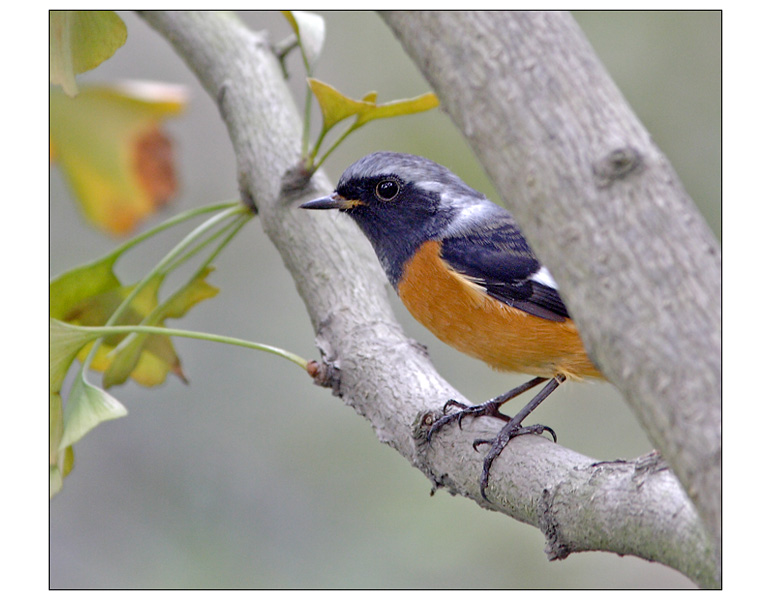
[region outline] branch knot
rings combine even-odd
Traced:
[[[622,179],[638,169],[643,162],[642,154],[636,149],[630,146],[625,146],[611,151],[604,156],[593,165],[593,174],[597,187],[604,188],[612,184],[615,180]]]

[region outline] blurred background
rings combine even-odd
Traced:
[[[50,505],[50,587],[57,588],[580,588],[694,587],[686,578],[668,568],[635,558],[599,553],[576,554],[561,562],[547,562],[541,532],[442,491],[430,497],[430,482],[394,451],[378,442],[368,423],[326,390],[314,387],[296,366],[268,354],[179,338],[175,341],[190,385],[170,379],[163,387],[149,390],[132,383],[110,390],[130,410],[127,417],[101,425],[76,445],[76,467]],[[721,17],[719,12],[646,12],[579,12],[574,15],[630,104],[670,160],[711,227],[720,237],[721,143]],[[78,79],[83,82],[141,79],[184,84],[189,88],[190,106],[182,116],[167,123],[178,153],[182,192],[157,222],[186,208],[237,198],[235,159],[226,132],[213,103],[169,45],[132,13],[120,13],[129,28],[128,42],[112,59]],[[278,255],[254,219],[217,261],[211,280],[221,293],[169,325],[239,337],[279,346],[310,358],[317,358],[310,322]],[[379,17],[371,12],[326,12],[327,42],[316,76],[355,98],[377,89],[380,101],[416,96],[430,89]],[[539,409],[539,420],[555,428],[563,445],[598,459],[633,458],[652,448],[618,393],[608,384],[566,386]],[[445,165],[492,198],[497,196],[459,133],[441,111],[371,123],[348,139],[324,165],[332,182],[357,157],[381,149],[421,154]],[[104,254],[117,242],[90,229],[78,212],[60,173],[53,167],[50,178],[50,276]],[[440,343],[410,317],[397,301],[394,308],[408,333],[428,347],[436,368],[469,398],[482,401],[516,385],[524,378],[496,373]],[[144,244],[117,264],[119,277],[130,282],[142,276],[182,235],[175,229],[171,235]],[[274,43],[290,35],[290,27],[278,12],[238,13],[254,29],[266,30]],[[298,105],[302,105],[303,76],[297,54],[288,62]]]

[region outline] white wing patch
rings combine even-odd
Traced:
[[[551,274],[545,266],[541,266],[537,272],[533,274],[528,278],[547,287],[549,287],[555,290],[559,289],[557,284]]]

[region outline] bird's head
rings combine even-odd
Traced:
[[[303,209],[337,209],[351,216],[369,239],[393,284],[398,280],[403,264],[423,242],[443,237],[462,213],[490,204],[482,194],[471,188],[448,169],[428,159],[413,155],[389,152],[376,152],[359,160],[345,170],[331,195],[302,204]]]

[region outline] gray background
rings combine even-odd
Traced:
[[[190,386],[174,380],[150,391],[132,383],[111,390],[129,409],[128,417],[100,426],[76,446],[76,467],[50,506],[50,585],[55,588],[238,587],[278,588],[691,587],[691,582],[670,569],[634,558],[598,553],[577,554],[554,564],[545,559],[541,532],[442,491],[430,498],[430,483],[391,449],[379,443],[366,422],[325,390],[314,387],[297,367],[271,355],[191,340],[177,340]],[[631,105],[671,161],[712,228],[720,235],[721,19],[717,12],[579,12],[575,16]],[[211,280],[222,292],[170,325],[236,336],[283,347],[310,358],[317,356],[309,320],[278,255],[254,219],[221,257]],[[237,198],[234,156],[216,109],[169,45],[131,13],[122,13],[129,30],[128,42],[112,59],[79,80],[100,82],[131,78],[186,84],[192,97],[188,111],[168,125],[179,155],[182,190],[177,202],[155,221],[190,207]],[[355,98],[376,89],[381,101],[418,95],[429,89],[384,24],[371,12],[327,12],[327,43],[316,76]],[[539,409],[539,421],[554,426],[566,446],[599,459],[638,456],[652,448],[617,392],[608,384],[572,385],[563,388]],[[333,181],[355,159],[378,148],[422,154],[450,167],[471,185],[497,198],[478,164],[444,113],[436,112],[369,124],[344,143],[324,166]],[[58,171],[52,168],[50,187],[50,259],[52,276],[108,251],[116,242],[90,229],[78,214]],[[524,378],[496,373],[436,341],[395,302],[398,315],[410,335],[427,345],[438,370],[468,397],[483,400],[512,387]],[[183,235],[176,229],[161,240],[148,242],[119,263],[118,274],[125,282],[136,280]],[[268,30],[274,42],[290,34],[289,26],[278,13],[241,13],[251,27]],[[297,56],[289,62],[298,104],[302,103],[302,73]]]

